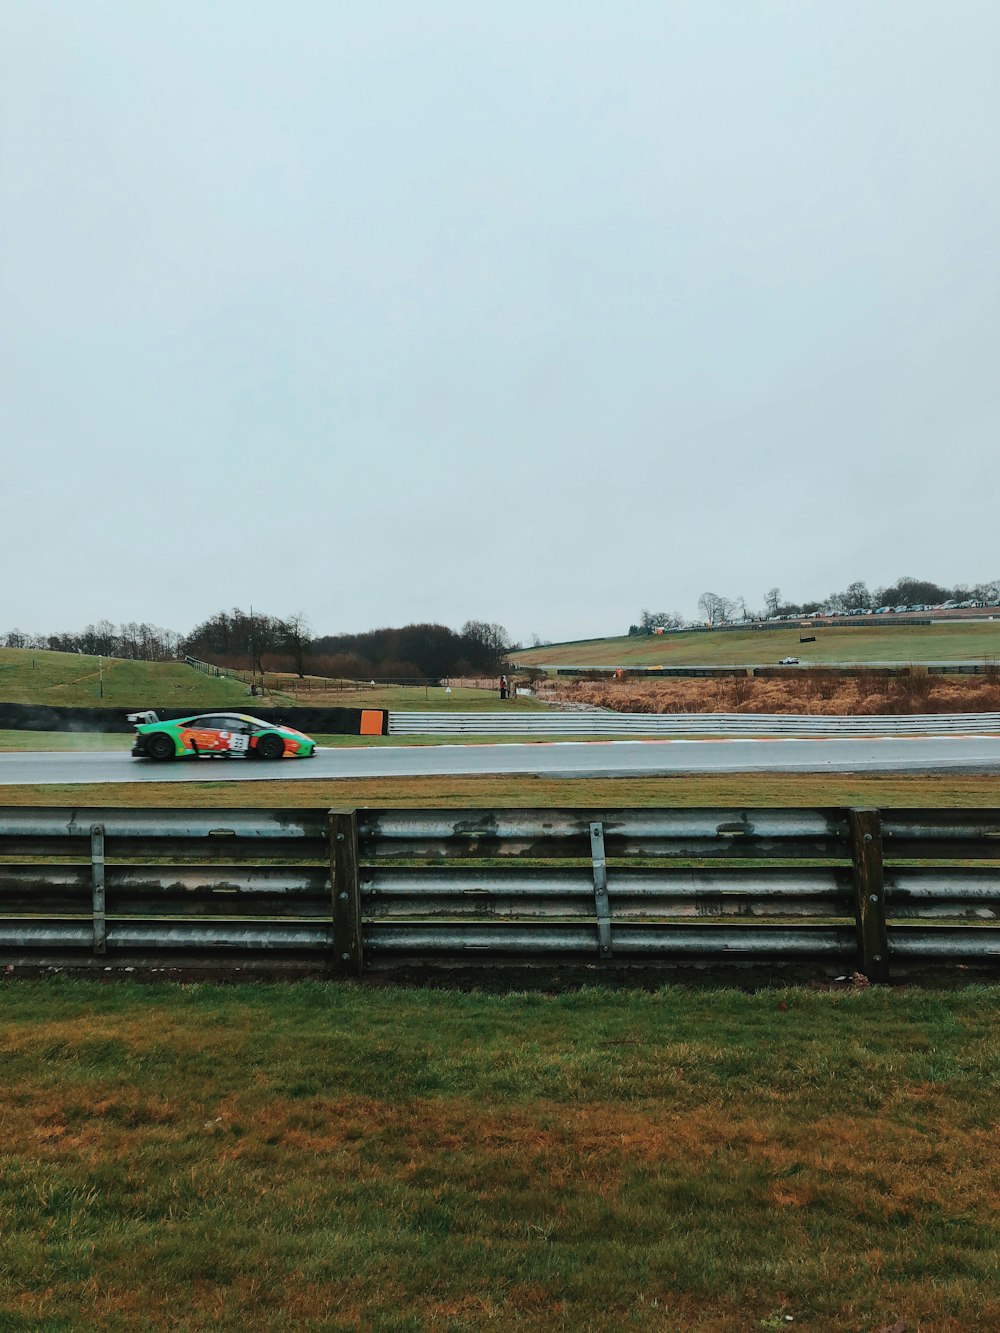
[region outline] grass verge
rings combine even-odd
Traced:
[[[114,987],[56,980],[5,985],[2,1028],[4,1257],[0,1272],[0,1324],[10,1329],[221,1327],[406,1330],[471,1328],[757,1330],[797,1327],[833,1329],[997,1327],[1000,1170],[996,1157],[1000,993],[983,987],[957,992],[683,991],[492,995],[303,983],[293,986]]]
[[[994,807],[1000,804],[1000,780],[994,775],[956,774],[913,775],[841,774],[775,774],[700,774],[647,778],[565,779],[526,775],[502,775],[240,782],[224,781],[64,784],[0,787],[0,805],[187,807],[290,807],[415,806],[452,808],[737,806],[758,807],[874,806],[879,807]]]

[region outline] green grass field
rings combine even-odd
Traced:
[[[101,665],[97,658],[74,654],[23,649],[0,649],[0,701],[75,706],[106,706],[118,709],[140,708],[158,704],[196,709],[209,706],[230,707],[247,703],[246,686],[228,679],[209,677],[181,663],[150,663],[103,659],[103,698],[101,694]]]
[[[318,704],[315,693],[306,691],[291,696],[296,703],[306,707],[317,706],[369,707],[413,711],[499,712],[507,713],[547,711],[546,705],[532,698],[523,697],[501,701],[497,691],[459,687],[401,686],[395,685],[368,687],[362,685],[357,688],[340,690],[323,696],[322,706]]]
[[[799,657],[803,663],[846,664],[857,662],[913,663],[932,661],[980,661],[1000,658],[1000,619],[993,622],[954,622],[892,629],[878,625],[843,628],[792,628],[776,630],[733,630],[616,638],[522,650],[511,655],[521,666],[614,666],[770,665],[789,655]],[[815,643],[800,644],[800,635],[816,635]]]
[[[546,705],[532,698],[525,697],[500,701],[498,692],[460,687],[377,685],[373,687],[361,685],[355,688],[341,689],[323,695],[321,700],[314,692],[293,693],[287,696],[296,706],[311,707],[377,708],[390,710],[460,712],[530,712],[547,711]],[[246,711],[252,711],[252,700],[246,702]]]
[[[130,751],[133,739],[132,734],[102,733],[37,732],[24,730],[0,730],[0,752],[79,752]]]
[[[18,1330],[95,1328],[465,1330],[768,1330],[985,1329],[1000,1326],[1000,1171],[995,1150],[1000,1049],[1000,991],[982,987],[959,991],[659,990],[496,995],[323,984],[169,987],[59,980],[3,983],[3,1263],[0,1267],[0,1327]]]
[[[99,658],[26,649],[0,649],[0,702],[100,707],[129,710],[160,705],[189,709],[233,708],[252,713],[254,706],[365,707],[443,711],[539,711],[546,707],[529,697],[500,701],[498,692],[465,688],[409,686],[361,686],[320,696],[314,691],[280,693],[265,699],[250,699],[244,683],[224,677],[210,677],[182,663],[146,663],[103,659],[103,697]]]

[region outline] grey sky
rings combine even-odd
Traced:
[[[676,3],[191,3],[0,0],[0,628],[74,628],[99,617],[148,619],[183,630],[221,606],[250,604],[277,614],[303,608],[320,632],[418,620],[499,619],[518,637],[622,632],[643,606],[692,613],[704,588],[760,603],[771,584],[798,598],[911,572],[951,583],[1000,575],[995,484],[1000,393],[1000,180],[998,176],[1000,5],[962,2]]]

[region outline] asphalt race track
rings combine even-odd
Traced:
[[[623,777],[715,772],[930,772],[946,770],[981,772],[1000,776],[1000,736],[835,739],[607,741],[318,749],[314,759],[270,763],[210,757],[158,763],[118,753],[0,753],[0,785],[138,782],[242,781],[467,775],[472,774],[529,774],[559,777]]]

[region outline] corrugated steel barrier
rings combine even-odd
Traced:
[[[889,980],[891,966],[1000,963],[1000,810],[705,809],[597,810],[146,810],[9,808],[0,812],[0,961],[10,965],[101,967],[237,966],[273,959],[348,978],[375,969],[526,964],[798,963],[863,973],[876,982]]]
[[[453,713],[428,711],[390,712],[388,734],[447,736],[451,735],[640,736],[783,736],[835,736],[847,738],[865,736],[1000,734],[1000,713],[863,716],[731,714],[660,714],[601,711],[532,712],[513,705],[508,712]]]

